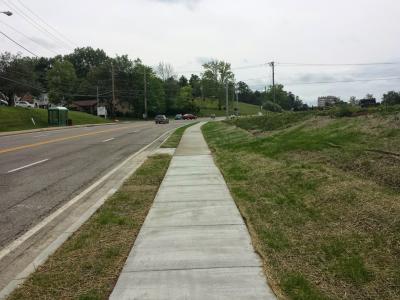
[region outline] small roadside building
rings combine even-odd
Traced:
[[[69,105],[69,108],[72,110],[89,113],[90,114],[96,115],[97,113],[97,100],[81,100],[79,101],[72,101],[71,105]]]

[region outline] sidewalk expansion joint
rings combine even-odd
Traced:
[[[225,198],[227,199],[200,199],[194,200],[170,201],[162,201],[158,200],[154,202],[153,206],[157,206],[158,204],[171,203],[182,203],[203,202],[229,202],[229,204],[232,200],[229,198]]]
[[[251,268],[258,268],[262,267],[262,266],[261,262],[260,264],[254,265],[233,266],[213,267],[207,267],[187,268],[181,268],[161,269],[157,269],[141,270],[137,270],[121,271],[124,273],[136,273],[155,272],[163,272],[178,271],[205,270],[224,269],[232,269]]]
[[[245,225],[244,221],[243,223],[237,223],[231,224],[233,223],[227,224],[212,224],[194,225],[190,225],[186,224],[180,225],[166,225],[160,226],[144,225],[143,228],[171,228],[190,227],[209,227],[228,226],[245,226]]]

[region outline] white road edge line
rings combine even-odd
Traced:
[[[182,126],[180,126],[166,132],[157,138],[146,146],[142,148],[138,151],[130,156],[116,167],[110,171],[105,175],[68,202],[58,209],[55,212],[44,219],[20,237],[15,240],[5,247],[0,251],[0,260],[20,246],[23,243],[35,234],[62,213],[85,196],[110,177],[114,173],[122,167],[126,163],[131,159],[136,156],[150,147],[159,140],[173,131],[177,129]]]
[[[49,160],[50,159],[43,159],[45,160],[38,161],[24,166],[14,169],[11,170],[6,173],[12,173],[26,168],[39,164],[43,163]]]
[[[116,138],[111,138],[107,139],[102,141],[104,143],[115,139]]]

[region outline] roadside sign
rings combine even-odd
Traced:
[[[107,112],[106,107],[97,107],[97,115],[100,116],[104,116],[105,119],[107,116]]]

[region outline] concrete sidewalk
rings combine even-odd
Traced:
[[[202,122],[187,129],[172,160],[166,176],[161,185],[153,205],[137,238],[110,299],[226,299],[276,299],[266,282],[261,261],[253,249],[247,229],[225,183],[224,179],[215,164],[200,129]]]

